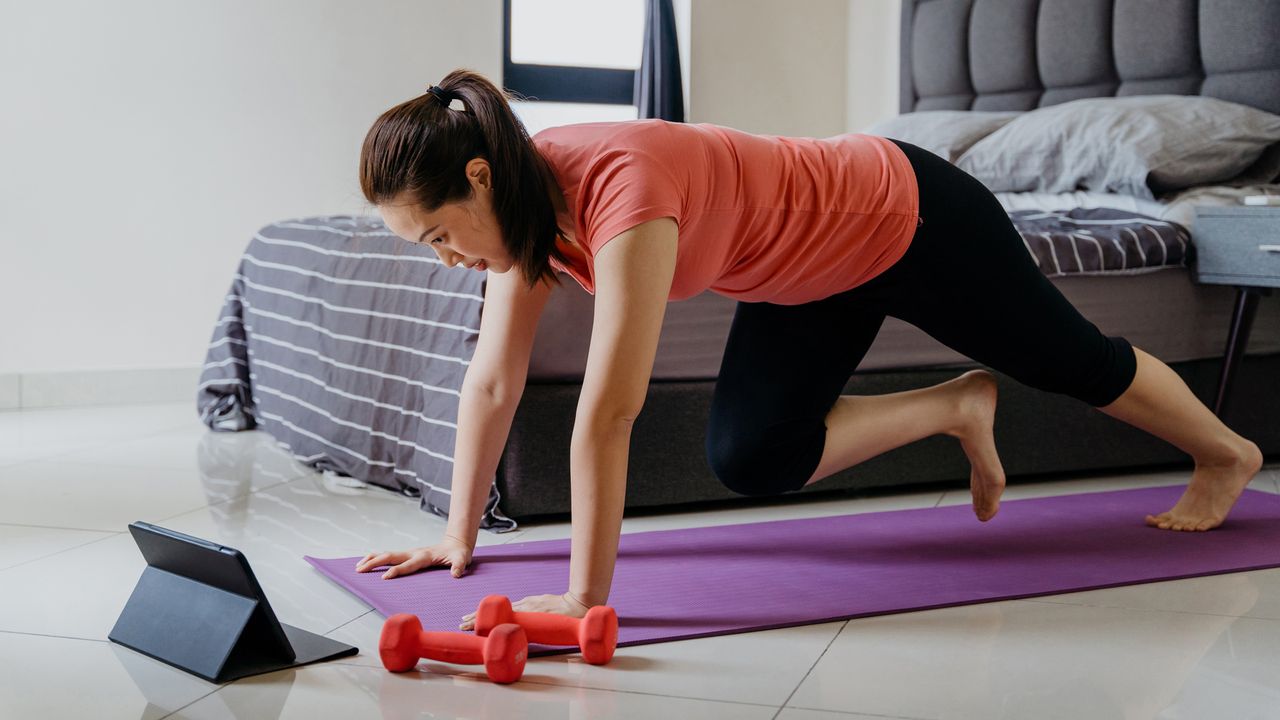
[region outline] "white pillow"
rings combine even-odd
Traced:
[[[1245,174],[1265,182],[1275,178],[1280,153],[1266,151],[1280,141],[1280,116],[1242,105],[1208,97],[1159,95],[1084,99],[1028,111],[971,146],[956,164],[996,192],[1069,192],[1079,190],[1124,194],[1149,199],[1157,194],[1196,185],[1226,182]]]
[[[974,143],[994,132],[1017,116],[1018,112],[951,111],[947,110],[905,113],[872,125],[865,133],[903,141],[930,151],[953,163]]]

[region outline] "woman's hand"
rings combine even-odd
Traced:
[[[436,545],[417,548],[405,551],[380,552],[367,554],[356,566],[356,572],[367,572],[384,565],[393,565],[382,576],[383,580],[413,573],[421,569],[437,565],[446,565],[450,567],[454,578],[461,577],[472,558],[473,548],[465,543],[450,536],[446,536]]]
[[[581,618],[585,616],[589,608],[573,598],[571,594],[566,592],[562,595],[539,595],[526,597],[514,603],[512,607],[514,612],[533,612],[552,613]],[[465,631],[474,629],[475,611],[463,616],[459,629]]]

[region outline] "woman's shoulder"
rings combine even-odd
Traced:
[[[622,174],[643,175],[668,173],[682,161],[700,154],[685,132],[675,123],[654,119],[632,121],[588,123],[547,128],[539,133],[535,139],[538,149],[550,162],[564,173],[587,185]]]
[[[595,144],[623,147],[629,144],[640,144],[648,146],[666,143],[678,144],[683,141],[742,141],[746,140],[765,141],[816,141],[809,137],[791,137],[751,132],[711,123],[689,123],[650,118],[633,120],[580,123],[547,127],[532,136],[538,143],[554,143],[574,145]]]
[[[624,121],[581,123],[548,127],[533,136],[534,142],[540,147],[553,146],[583,150],[593,154],[614,150],[640,149],[647,150],[662,149],[680,134],[680,124],[658,119],[643,119]]]

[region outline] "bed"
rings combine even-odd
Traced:
[[[282,221],[262,228],[249,243],[215,329],[196,399],[202,420],[216,431],[263,430],[302,463],[414,497],[431,513],[447,516],[457,392],[475,341],[483,300],[483,274],[445,270],[428,250],[395,239],[375,217],[325,216]],[[1024,113],[1085,98],[1177,94],[1213,97],[1280,114],[1280,51],[1268,42],[1280,27],[1280,2],[1207,0],[904,0],[902,13],[901,112]],[[1190,282],[1195,243],[1186,212],[1196,203],[1231,201],[1233,189],[1192,187],[1142,206],[1108,193],[1003,193],[999,195],[1046,275],[1103,333],[1121,335],[1168,363],[1202,399],[1211,401],[1232,312],[1234,290]],[[627,492],[629,510],[710,501],[754,502],[720,486],[705,462],[702,435],[735,301],[707,293],[669,306],[646,403],[633,431]],[[569,439],[589,341],[591,297],[564,275],[540,322],[528,380],[493,484],[482,527],[497,532],[513,529],[521,519],[569,511]],[[1002,398],[994,431],[1011,483],[1026,476],[1191,465],[1179,450],[1070,398],[1035,391],[997,373]],[[1280,302],[1261,302],[1225,421],[1272,457],[1280,452]],[[878,394],[933,385],[977,365],[904,322],[889,317],[845,393]],[[934,437],[891,451],[804,489],[803,494],[969,479],[968,461],[951,438]]]

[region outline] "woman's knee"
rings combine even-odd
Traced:
[[[1017,368],[999,369],[1025,385],[1047,392],[1069,396],[1095,407],[1101,407],[1111,404],[1129,388],[1136,374],[1136,355],[1130,343],[1121,336],[1102,336],[1099,332],[1097,339],[1086,344],[1092,349],[1085,353],[1060,353],[1053,361],[1026,365]]]
[[[1070,393],[1074,397],[1095,407],[1102,407],[1112,404],[1129,388],[1135,378],[1137,369],[1136,354],[1132,346],[1125,338],[1117,336],[1106,336],[1099,352],[1100,358],[1089,377]]]
[[[818,467],[825,440],[825,425],[820,420],[797,421],[772,426],[765,432],[713,426],[709,429],[706,440],[707,459],[713,473],[722,484],[736,493],[749,496],[768,496],[801,489]]]

